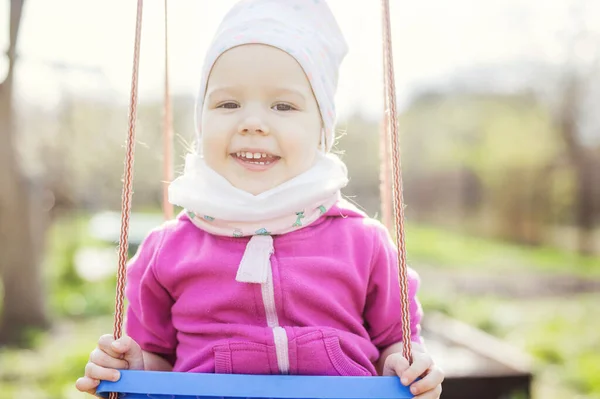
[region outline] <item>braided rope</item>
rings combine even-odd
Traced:
[[[126,268],[128,249],[128,241],[132,194],[132,187],[133,169],[135,146],[135,134],[137,109],[139,58],[141,35],[143,0],[138,0],[137,9],[136,25],[132,77],[130,101],[129,120],[129,126],[126,150],[122,196],[121,227],[119,246],[119,258],[117,274],[114,326],[113,339],[119,339],[122,335],[122,330],[124,315],[124,293],[126,274]],[[118,393],[111,393],[108,399],[118,399]]]
[[[404,223],[401,160],[399,146],[398,123],[396,107],[396,96],[390,19],[389,0],[382,0],[383,17],[384,53],[384,73],[387,85],[387,112],[388,122],[387,127],[391,134],[392,159],[393,163],[393,200],[395,217],[395,225],[398,247],[398,258],[400,278],[401,310],[402,316],[403,356],[412,364],[411,338],[410,327],[408,289]]]
[[[383,102],[384,116],[380,128],[380,197],[381,203],[382,221],[387,230],[391,232],[393,228],[392,204],[391,191],[391,162],[390,145],[388,131],[388,121],[386,112],[388,108],[387,77],[385,68],[386,60],[386,47],[384,44],[382,55],[383,55],[382,64],[384,66],[383,75]],[[382,12],[382,27],[385,27],[385,14]]]
[[[168,54],[168,0],[164,0],[164,7],[165,53],[164,57],[165,61],[164,111],[163,132],[163,146],[164,150],[163,167],[163,198],[162,203],[163,213],[165,220],[169,220],[173,218],[173,207],[168,200],[168,187],[173,178],[173,150],[172,146],[173,140],[172,113],[170,96],[169,77]]]

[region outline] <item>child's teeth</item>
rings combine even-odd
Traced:
[[[236,153],[237,157],[242,158],[249,160],[257,160],[261,159],[265,162],[258,162],[256,163],[263,164],[270,164],[271,162],[266,160],[268,157],[267,153],[262,153],[242,152],[238,152]]]
[[[240,152],[242,153],[237,153],[237,155],[245,158],[254,159],[266,158],[268,154],[264,153],[260,153],[244,152]]]

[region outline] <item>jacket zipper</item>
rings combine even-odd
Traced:
[[[289,374],[290,363],[289,359],[288,342],[286,330],[279,325],[275,302],[274,291],[274,287],[272,267],[270,265],[268,268],[267,278],[266,282],[261,285],[261,289],[268,327],[271,328],[273,333],[279,372],[282,374]]]

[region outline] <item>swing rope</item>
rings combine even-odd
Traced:
[[[386,64],[387,60],[387,47],[382,39],[383,46],[382,50],[383,82],[383,106],[384,114],[381,122],[380,131],[380,194],[382,222],[388,231],[392,231],[393,225],[391,189],[392,184],[391,179],[391,165],[389,161],[391,159],[390,148],[390,144],[388,130],[388,117],[386,113],[388,109],[388,100]],[[382,38],[385,38],[385,12],[381,12],[382,20]]]
[[[393,180],[393,200],[395,219],[395,228],[398,245],[398,259],[400,278],[400,288],[402,311],[403,356],[412,364],[407,273],[404,228],[404,221],[399,143],[398,136],[398,123],[396,111],[396,97],[390,23],[389,0],[382,0],[384,89],[384,103],[385,119],[381,135],[382,161],[382,209],[389,215],[388,222],[391,227],[391,207],[385,199],[389,194],[390,180]],[[139,61],[142,22],[143,0],[138,0],[137,8],[129,115],[129,126],[126,147],[122,196],[121,227],[119,246],[119,258],[117,275],[114,325],[113,338],[120,339],[122,334],[127,256],[132,194],[132,185],[135,144],[135,133],[137,112]],[[171,112],[168,73],[167,26],[167,0],[165,0],[165,81],[164,140],[165,150],[163,170],[165,178],[163,196],[163,210],[165,218],[172,219],[172,207],[168,205],[167,186],[172,177],[172,116]],[[393,179],[391,179],[389,168],[390,136],[393,165]],[[117,393],[111,393],[109,399],[117,399]]]
[[[124,294],[126,274],[126,267],[129,242],[128,242],[132,194],[132,186],[133,170],[135,147],[135,134],[137,111],[139,57],[141,36],[142,16],[143,0],[138,0],[137,9],[132,76],[129,116],[129,125],[126,146],[126,155],[124,169],[124,176],[122,194],[121,227],[119,245],[119,258],[117,274],[114,325],[113,336],[115,340],[121,338],[124,315]],[[118,394],[113,392],[109,394],[109,399],[118,399]]]
[[[412,365],[411,337],[409,312],[408,283],[404,229],[403,188],[400,151],[399,146],[398,123],[396,105],[396,92],[394,72],[390,17],[389,0],[382,0],[383,25],[384,67],[384,73],[387,90],[387,99],[385,113],[387,117],[387,129],[389,133],[385,140],[387,143],[391,135],[391,141],[393,172],[393,200],[395,219],[395,228],[398,250],[398,261],[400,277],[400,291],[401,299],[403,356]],[[388,158],[385,163],[390,163]],[[385,169],[386,165],[380,165]]]
[[[164,0],[164,26],[165,38],[164,49],[165,53],[164,57],[165,65],[164,64],[165,71],[164,82],[165,80],[164,95],[164,110],[163,133],[163,146],[164,150],[163,169],[163,174],[164,178],[163,185],[163,194],[162,207],[165,220],[171,220],[173,217],[173,205],[169,203],[168,196],[168,190],[169,184],[173,179],[173,134],[172,113],[170,93],[169,80],[168,49],[168,0]]]

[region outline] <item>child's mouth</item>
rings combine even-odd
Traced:
[[[268,169],[276,163],[281,157],[262,152],[249,152],[243,151],[230,154],[236,161],[246,168],[251,170],[255,170],[259,171]]]

